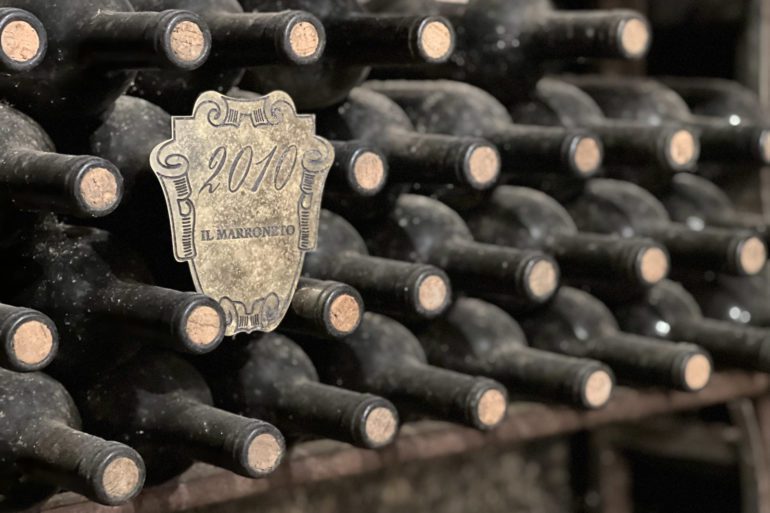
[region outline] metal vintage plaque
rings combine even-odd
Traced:
[[[292,100],[286,93],[278,91],[256,99],[247,100],[228,97],[215,92],[204,92],[196,102],[192,116],[173,118],[172,139],[157,146],[151,156],[151,164],[164,190],[170,219],[175,257],[179,262],[188,262],[197,290],[219,301],[226,315],[226,334],[273,330],[284,316],[296,287],[305,253],[316,246],[322,190],[335,153],[329,142],[315,135],[315,118],[311,115],[298,115]]]

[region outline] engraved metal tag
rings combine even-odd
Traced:
[[[192,117],[173,117],[172,139],[157,146],[151,156],[151,165],[162,185],[168,206],[176,260],[189,263],[196,290],[218,300],[226,313],[226,334],[273,330],[284,316],[296,287],[305,252],[315,248],[323,186],[334,157],[333,149],[329,142],[315,135],[315,120],[313,115],[298,115],[292,100],[285,92],[277,91],[255,100],[236,99],[214,92],[203,93],[196,102]]]

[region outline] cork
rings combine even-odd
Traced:
[[[495,389],[489,389],[482,394],[477,406],[477,412],[480,422],[486,426],[493,426],[498,424],[505,417],[507,406],[506,396],[500,391]]]
[[[454,42],[452,32],[448,26],[443,22],[439,21],[429,21],[423,28],[419,35],[419,45],[425,55],[432,60],[442,60],[447,58],[452,50]]]
[[[690,164],[696,157],[696,142],[692,133],[687,130],[679,130],[674,133],[669,142],[669,146],[668,151],[671,159],[676,165],[683,166]]]
[[[95,167],[86,171],[81,178],[79,185],[79,191],[83,202],[93,211],[103,211],[111,209],[119,200],[118,192],[119,188],[118,181],[115,175],[107,169],[102,167]]]
[[[631,57],[639,57],[645,54],[649,45],[650,39],[650,31],[648,25],[640,19],[629,19],[624,23],[621,30],[620,41],[623,50],[625,54]]]
[[[397,419],[390,409],[382,407],[376,407],[367,416],[365,422],[365,432],[368,439],[373,443],[379,446],[389,443],[394,437],[397,431],[398,425]]]
[[[537,298],[545,298],[551,295],[556,289],[558,285],[557,271],[553,263],[548,260],[538,260],[532,267],[527,280],[528,285],[531,292]]]
[[[759,153],[763,163],[770,164],[770,131],[763,131],[760,136],[759,141]]]
[[[418,300],[421,307],[425,310],[431,312],[441,309],[447,302],[448,287],[444,279],[437,275],[430,275],[421,281],[418,286]]]
[[[485,185],[490,184],[496,181],[498,177],[500,169],[500,159],[498,154],[492,147],[486,146],[481,146],[472,150],[468,162],[468,171],[470,175],[477,184]]]
[[[262,473],[272,471],[282,459],[284,451],[282,444],[272,434],[264,433],[255,437],[250,444],[248,450],[248,464],[254,470]]]
[[[37,320],[30,320],[20,325],[15,331],[12,338],[12,346],[15,357],[21,362],[27,365],[37,365],[46,359],[50,354],[53,349],[53,334],[47,325]]]
[[[582,137],[578,142],[575,148],[573,159],[574,159],[574,166],[581,175],[589,175],[593,173],[598,169],[602,162],[602,151],[599,143],[594,137]]]
[[[222,320],[217,311],[209,306],[197,306],[190,314],[187,319],[185,326],[185,330],[188,338],[194,345],[205,346],[211,344],[216,341],[221,328]]]
[[[767,249],[764,243],[757,237],[750,237],[740,246],[739,253],[739,262],[744,273],[748,275],[754,275],[760,272],[765,266],[767,259]]]
[[[696,354],[689,358],[685,364],[684,379],[685,383],[690,390],[695,391],[699,390],[705,387],[711,378],[712,366],[710,360],[705,356],[701,354]]]
[[[194,62],[201,58],[205,50],[206,44],[206,40],[202,30],[197,23],[186,20],[175,25],[171,33],[169,44],[173,53],[179,60],[187,62]]]
[[[642,280],[648,284],[652,285],[657,283],[664,279],[668,274],[669,270],[669,259],[665,252],[661,249],[656,247],[652,247],[645,250],[642,255],[640,261],[640,273]]]
[[[30,23],[20,20],[16,20],[11,22],[4,26],[0,35],[0,46],[4,54],[13,61],[23,63],[31,61],[36,58],[41,48],[41,41],[38,32]]]
[[[353,173],[358,186],[367,191],[379,190],[385,178],[385,165],[381,157],[377,154],[369,151],[364,151],[355,160],[353,168]]]
[[[330,321],[332,325],[338,332],[348,334],[352,332],[358,324],[361,318],[362,313],[358,301],[352,296],[348,294],[343,294],[333,300],[330,307]]]
[[[119,499],[127,497],[133,494],[136,490],[140,481],[140,471],[135,461],[126,457],[119,457],[108,464],[103,473],[102,478],[102,483],[105,493],[114,499]]]
[[[291,27],[289,35],[289,45],[293,53],[298,57],[305,58],[312,56],[318,51],[320,44],[320,37],[317,29],[312,23],[305,21],[301,21]]]
[[[593,408],[598,408],[604,406],[609,400],[612,394],[614,386],[612,377],[605,370],[597,370],[591,374],[585,382],[584,397],[587,405]]]

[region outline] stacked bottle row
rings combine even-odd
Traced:
[[[768,127],[757,98],[731,81],[551,75],[572,58],[642,59],[649,46],[650,29],[643,15],[632,11],[557,11],[545,0],[472,0],[466,3],[369,0],[365,9],[350,0],[83,0],[72,5],[44,0],[4,0],[0,2],[0,124],[1,258],[7,277],[0,294],[0,399],[7,429],[0,433],[3,501],[18,509],[43,500],[60,487],[109,505],[129,501],[147,484],[169,481],[199,460],[256,479],[277,469],[289,444],[310,438],[329,438],[373,450],[394,442],[400,423],[428,417],[489,431],[503,421],[509,400],[542,401],[591,410],[609,402],[616,384],[697,392],[707,385],[714,365],[770,372],[770,289],[766,272],[767,221],[736,209],[714,181],[736,165],[749,169],[770,162]],[[316,250],[306,256],[298,288],[278,332],[225,339],[226,314],[216,300],[195,292],[187,266],[174,261],[164,197],[150,166],[150,152],[171,136],[171,115],[189,114],[198,94],[213,89],[249,99],[276,89],[288,91],[301,110],[315,114],[319,134],[332,141],[336,157],[326,185]]]

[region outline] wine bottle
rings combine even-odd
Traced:
[[[368,81],[364,86],[393,100],[406,112],[417,130],[424,133],[432,132],[458,136],[484,137],[496,146],[500,153],[502,170],[508,175],[517,175],[556,170],[580,178],[587,178],[596,174],[601,166],[603,153],[601,141],[587,130],[515,124],[504,106],[492,96],[479,88],[460,82],[442,80],[428,81],[393,81]]]
[[[388,218],[379,224],[372,225],[367,241],[372,253],[391,258],[402,258],[437,266],[446,271],[455,287],[471,294],[498,291],[519,299],[526,304],[537,304],[547,301],[557,289],[559,282],[559,269],[552,257],[538,251],[517,249],[474,241],[469,228],[457,213],[440,202],[424,196],[403,194],[398,199]]]
[[[279,329],[288,333],[295,333],[333,337],[337,338],[347,336],[356,330],[360,324],[364,310],[363,300],[359,292],[349,285],[333,281],[324,281],[301,277],[286,315],[280,324]]]
[[[322,209],[320,219],[317,250],[306,254],[302,275],[317,279],[341,281],[350,285],[360,292],[368,309],[398,316],[433,318],[445,311],[451,299],[451,287],[449,279],[441,269],[428,265],[370,256],[364,241],[352,226],[340,217]]]
[[[761,214],[749,212],[738,211],[728,196],[717,185],[702,177],[689,174],[679,174],[672,179],[665,193],[658,197],[673,220],[680,223],[686,224],[693,229],[699,230],[706,226],[713,226],[727,228],[738,228],[752,230],[763,236],[766,245],[770,243],[770,220]]]
[[[128,0],[81,0],[77,2],[51,2],[47,0],[1,0],[0,7],[21,7],[39,18],[46,28],[49,44],[55,51],[47,52],[39,66],[29,72],[1,77],[0,82],[0,95],[20,110],[31,115],[47,129],[57,143],[77,139],[92,128],[97,117],[108,109],[117,97],[125,91],[135,76],[135,68],[172,67],[191,70],[200,66],[208,57],[211,45],[210,34],[204,22],[192,12],[177,10],[158,12],[135,12]]]
[[[708,274],[705,278],[701,275],[691,276],[685,276],[681,278],[683,283],[696,299],[706,317],[728,321],[746,325],[770,328],[770,278],[767,271],[759,275],[748,277],[738,277],[721,274]]]
[[[517,318],[532,346],[539,349],[556,352],[578,357],[595,359],[607,364],[615,373],[619,381],[671,387],[687,391],[696,391],[705,387],[710,378],[712,367],[710,356],[698,346],[685,343],[673,343],[621,332],[609,309],[597,299],[587,293],[568,287],[562,287],[552,301],[539,310]]]
[[[389,181],[396,183],[427,183],[456,184],[473,189],[486,190],[496,182],[500,169],[499,155],[495,147],[483,139],[476,137],[458,137],[435,134],[423,134],[417,133],[409,118],[398,105],[382,95],[364,88],[355,88],[341,106],[318,112],[317,119],[319,133],[330,139],[342,140],[359,139],[377,146],[381,149],[390,166]]]
[[[669,266],[668,255],[664,247],[650,239],[630,238],[579,231],[567,211],[553,199],[538,191],[522,187],[499,186],[489,196],[484,204],[466,215],[468,225],[477,240],[492,244],[540,250],[554,256],[561,270],[565,280],[577,283],[601,281],[636,289],[649,287],[667,277]]]
[[[50,318],[42,313],[29,308],[0,304],[0,366],[19,372],[34,371],[42,369],[51,363],[57,354],[59,343],[58,331]]]
[[[747,124],[766,125],[768,121],[767,111],[756,93],[745,86],[735,81],[717,78],[675,77],[661,77],[660,80],[682,97],[695,114],[723,119],[735,125]]]
[[[386,1],[369,3],[383,12],[412,12],[432,7],[433,12],[447,17],[455,26],[459,27],[455,51],[446,65],[395,70],[390,76],[430,78],[448,78],[474,84],[488,91],[504,102],[521,100],[527,96],[537,81],[547,71],[547,62],[591,58],[640,59],[647,53],[651,38],[649,22],[639,13],[629,10],[588,10],[574,11],[554,9],[551,0],[476,0],[468,2]],[[505,80],[500,80],[501,72],[505,74]]]
[[[261,8],[259,12],[245,12],[237,0],[131,0],[134,7],[141,11],[162,11],[170,9],[187,9],[196,13],[202,18],[210,30],[212,45],[211,55],[204,65],[192,72],[185,70],[146,70],[139,72],[130,93],[149,100],[175,115],[189,115],[197,97],[208,89],[225,92],[237,83],[243,75],[244,68],[266,64],[304,65],[316,62],[322,54],[325,43],[325,31],[320,21],[309,12],[282,10],[273,13]]]
[[[3,421],[0,430],[0,454],[2,458],[3,490],[3,507],[8,509],[21,510],[43,501],[60,487],[83,495],[104,505],[118,505],[126,502],[138,494],[144,483],[145,468],[141,457],[131,448],[121,443],[105,440],[82,431],[80,416],[70,395],[60,383],[42,373],[17,373],[0,368],[0,409],[3,413]]]
[[[617,180],[595,179],[587,183],[582,195],[565,205],[580,230],[602,233],[610,233],[626,237],[635,236],[646,236],[658,241],[664,245],[671,256],[672,270],[696,269],[710,271],[720,271],[737,275],[755,275],[764,268],[767,258],[767,250],[761,239],[752,231],[712,228],[705,228],[697,232],[684,225],[672,222],[662,204],[646,191],[631,183]]]
[[[262,420],[247,418],[214,407],[211,393],[203,378],[190,363],[171,353],[156,351],[142,351],[123,366],[98,380],[85,386],[74,394],[85,423],[93,432],[124,441],[136,449],[144,460],[147,468],[147,482],[155,484],[166,481],[182,473],[197,460],[224,468],[243,476],[253,478],[265,476],[273,471],[284,457],[285,445],[281,433],[272,425]]]
[[[0,68],[4,72],[9,74],[29,71],[39,65],[47,53],[48,44],[47,33],[44,26],[38,18],[26,10],[10,7],[0,8]]]
[[[275,425],[288,437],[299,439],[310,437],[322,437],[345,442],[364,448],[380,448],[392,442],[398,430],[398,413],[391,402],[380,397],[320,383],[317,372],[309,358],[296,343],[284,336],[277,334],[254,334],[243,340],[237,340],[208,357],[199,359],[199,366],[211,387],[217,406],[245,416],[263,419]]]
[[[203,294],[173,290],[145,284],[147,274],[136,255],[105,232],[97,229],[64,225],[48,220],[26,236],[3,256],[3,264],[15,271],[7,277],[2,293],[5,302],[25,305],[46,312],[56,323],[61,335],[58,355],[49,368],[53,375],[66,383],[88,379],[95,374],[105,372],[134,354],[144,344],[162,345],[183,352],[196,354],[211,351],[222,341],[224,330],[224,313],[217,302]]]
[[[678,283],[666,280],[649,289],[642,299],[629,303],[612,305],[612,309],[621,327],[626,331],[650,337],[691,342],[705,348],[713,357],[716,364],[736,366],[740,368],[768,372],[770,368],[770,331],[707,318],[704,317],[695,299]]]
[[[506,385],[510,396],[525,399],[545,399],[592,409],[603,407],[611,397],[614,384],[614,375],[608,367],[596,361],[580,358],[576,358],[530,348],[518,323],[501,309],[487,302],[470,298],[461,298],[455,301],[447,314],[416,333],[426,352],[429,362],[438,366],[473,375],[484,375]]]
[[[638,122],[608,119],[597,104],[585,93],[578,88],[563,81],[552,79],[544,79],[538,82],[531,101],[525,101],[509,106],[513,116],[519,123],[524,123],[586,128],[597,134],[604,146],[604,164],[610,176],[619,176],[637,179],[651,168],[661,171],[686,171],[692,169],[697,162],[700,150],[698,137],[683,125],[668,123],[657,127]],[[616,168],[630,166],[630,170]]]
[[[675,123],[680,124],[697,133],[700,141],[700,160],[710,162],[733,163],[737,161],[743,162],[770,163],[770,148],[765,148],[769,143],[766,127],[748,124],[740,125],[733,125],[726,119],[693,115],[683,99],[672,90],[661,83],[654,80],[625,77],[609,77],[597,75],[566,76],[564,79],[589,94],[609,118],[637,121],[652,125],[659,125],[665,123]]]
[[[358,330],[349,337],[321,342],[317,339],[301,338],[296,340],[310,357],[324,382],[363,392],[380,395],[392,401],[403,419],[430,417],[463,424],[484,430],[493,428],[503,420],[507,407],[507,396],[503,386],[487,378],[475,377],[429,365],[420,343],[406,327],[387,317],[367,312]]]
[[[0,145],[0,195],[6,204],[16,209],[22,210],[68,214],[84,217],[95,217],[107,215],[117,207],[122,197],[122,177],[116,166],[102,158],[86,155],[67,155],[56,153],[50,138],[37,123],[27,116],[4,103],[0,107],[0,119],[3,127]]]
[[[364,12],[356,0],[240,0],[246,11],[276,11],[286,9],[302,9],[316,15],[327,29],[327,37],[324,55],[317,64],[300,68],[284,65],[259,66],[248,70],[241,83],[246,88],[261,92],[279,89],[291,94],[300,110],[317,109],[333,106],[343,102],[350,90],[361,83],[369,72],[370,66],[393,65],[431,65],[446,61],[454,50],[454,29],[447,20],[438,16],[427,16],[420,12],[415,15],[375,15]]]

